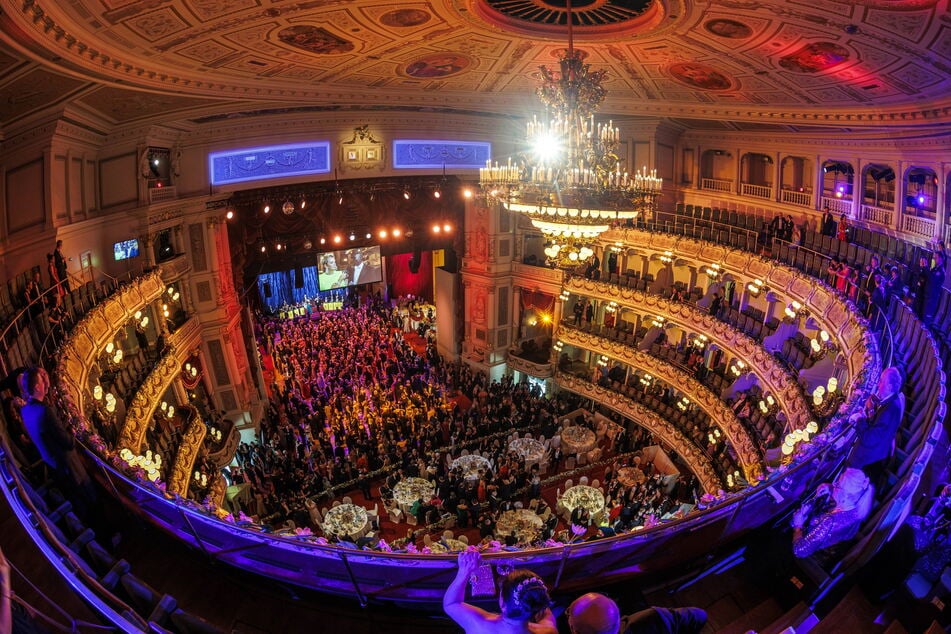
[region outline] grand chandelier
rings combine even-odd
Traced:
[[[526,215],[535,227],[550,238],[546,253],[552,265],[567,268],[574,267],[594,253],[586,244],[618,221],[650,216],[663,183],[654,170],[639,170],[632,174],[624,170],[618,152],[621,136],[611,120],[606,124],[596,122],[595,114],[608,93],[603,85],[606,70],[592,71],[580,52],[573,49],[573,19],[570,0],[567,4],[568,49],[560,59],[557,72],[540,66],[542,81],[536,92],[548,112],[544,122],[535,117],[528,122],[526,140],[531,150],[500,164],[489,161],[480,171],[480,187],[488,200],[499,200],[508,210]]]

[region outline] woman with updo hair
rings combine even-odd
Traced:
[[[500,614],[491,613],[464,601],[466,584],[478,573],[481,561],[480,552],[468,549],[459,554],[457,575],[444,594],[443,605],[445,613],[462,627],[467,634],[487,632],[550,634],[557,634],[556,622],[550,610],[551,601],[545,582],[533,572],[524,569],[511,572],[502,579],[499,597]]]

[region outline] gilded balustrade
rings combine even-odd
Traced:
[[[174,346],[169,344],[169,349],[148,375],[134,396],[127,410],[125,421],[119,433],[117,447],[130,449],[137,454],[143,446],[146,431],[155,411],[158,407],[162,397],[180,372],[183,360],[179,358],[178,349]]]
[[[762,457],[753,438],[734,413],[718,396],[692,376],[667,362],[630,346],[596,335],[569,328],[560,328],[558,334],[559,340],[618,360],[645,371],[679,390],[698,406],[723,433],[728,443],[734,447],[739,462],[749,480],[762,473]]]
[[[626,418],[633,420],[661,439],[666,446],[674,450],[685,462],[698,479],[704,491],[714,492],[723,487],[723,483],[713,470],[708,456],[670,422],[651,410],[621,394],[576,376],[557,372],[555,378],[560,387],[590,399],[599,404],[608,407]]]
[[[615,229],[603,233],[600,241],[604,249],[618,242],[641,251],[661,253],[669,250],[675,259],[685,259],[701,267],[716,263],[724,274],[730,274],[742,287],[756,279],[763,280],[769,291],[788,305],[794,300],[799,302],[820,328],[826,330],[844,358],[849,378],[840,383],[848,393],[845,407],[851,409],[874,386],[881,368],[877,343],[866,321],[858,315],[858,310],[840,297],[825,283],[795,269],[744,250],[720,245],[692,238],[635,229]]]
[[[789,373],[782,364],[753,339],[704,311],[682,302],[672,302],[660,296],[614,285],[580,278],[572,278],[565,286],[571,292],[608,301],[614,301],[624,308],[647,315],[658,315],[679,324],[688,325],[708,337],[711,343],[715,344],[741,359],[759,379],[763,390],[771,393],[785,414],[792,430],[804,428],[813,417],[795,377]],[[565,329],[559,329],[555,336],[560,339]]]
[[[191,414],[185,428],[178,446],[174,463],[168,478],[167,490],[171,493],[186,497],[190,479],[195,461],[199,454],[207,433],[207,427],[198,412],[191,408]]]
[[[60,348],[56,374],[61,389],[65,391],[65,396],[82,412],[85,399],[88,393],[89,373],[106,346],[139,310],[143,310],[152,302],[160,298],[166,286],[157,272],[152,272],[123,286],[112,296],[93,308],[75,325],[68,338]]]

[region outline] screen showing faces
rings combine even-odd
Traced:
[[[114,258],[116,262],[125,259],[137,257],[139,254],[139,247],[137,239],[132,239],[114,243]]]
[[[380,246],[370,246],[347,249],[319,254],[317,259],[318,279],[319,290],[324,291],[352,286],[374,283],[382,281],[382,267]]]

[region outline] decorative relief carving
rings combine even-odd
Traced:
[[[761,473],[762,458],[752,438],[732,410],[715,394],[689,374],[658,358],[630,346],[596,335],[569,328],[561,328],[556,335],[561,341],[617,359],[639,369],[647,371],[661,380],[676,388],[698,405],[724,433],[728,441],[736,451],[739,462],[749,477],[754,473]]]
[[[731,351],[746,362],[763,382],[763,388],[777,395],[789,395],[778,402],[786,415],[792,429],[800,429],[813,417],[795,378],[756,342],[751,338],[705,312],[685,303],[673,303],[654,295],[605,283],[574,277],[566,281],[565,288],[572,292],[608,301],[616,301],[627,309],[644,314],[654,313],[696,329],[709,337],[711,341],[724,349]]]
[[[199,454],[207,431],[206,426],[197,412],[192,411],[190,419],[181,439],[167,487],[168,492],[186,496],[188,486],[195,460]]]
[[[701,485],[705,491],[714,492],[722,487],[722,483],[712,468],[703,452],[670,423],[653,412],[628,398],[580,378],[558,372],[554,377],[559,387],[572,391],[606,406],[624,416],[635,421],[653,433],[682,457],[693,473],[697,475]]]
[[[160,359],[133,397],[131,404],[128,409],[124,425],[120,431],[117,446],[121,448],[128,448],[138,454],[144,441],[145,433],[162,396],[171,384],[174,378],[179,374],[181,361],[174,346],[169,345],[169,352]]]

